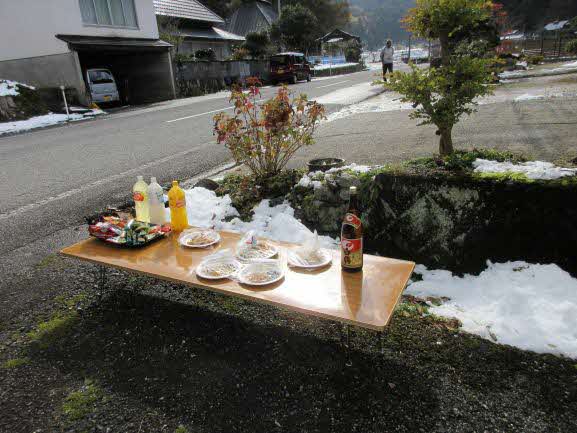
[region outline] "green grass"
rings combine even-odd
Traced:
[[[98,402],[102,400],[103,396],[102,391],[98,385],[90,379],[86,379],[84,385],[80,390],[71,392],[65,399],[62,405],[62,412],[69,421],[75,421],[83,418],[94,411]]]
[[[39,261],[35,266],[39,269],[44,269],[58,265],[61,261],[61,257],[57,254],[49,254]]]
[[[409,167],[433,169],[439,169],[447,171],[468,171],[473,169],[473,162],[477,159],[486,159],[500,162],[509,161],[513,163],[527,162],[527,158],[522,155],[506,151],[500,151],[493,149],[473,149],[471,150],[458,150],[450,155],[444,156],[434,156],[414,159],[404,164]]]
[[[174,433],[189,433],[189,430],[184,426],[183,425],[179,425],[174,431]]]
[[[5,361],[2,365],[2,368],[7,369],[11,369],[16,368],[29,363],[29,358],[16,358]]]
[[[86,293],[81,293],[74,296],[68,298],[62,295],[56,296],[54,300],[58,304],[69,309],[73,308],[82,303],[89,297]]]
[[[37,325],[36,329],[27,333],[27,337],[33,342],[38,344],[40,348],[47,348],[67,334],[75,325],[78,319],[78,314],[74,311],[70,311],[66,312],[56,313],[52,318]]]

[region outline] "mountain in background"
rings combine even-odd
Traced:
[[[408,39],[409,35],[401,26],[400,19],[406,15],[407,10],[415,5],[415,0],[348,0],[352,17],[348,29],[352,33],[361,37],[364,43],[366,43],[369,49],[377,49],[382,47],[388,38],[398,42]]]
[[[545,24],[553,21],[567,19],[577,16],[577,0],[500,0],[509,14],[509,19],[511,26],[520,30],[525,28],[529,31],[538,31],[542,29]]]
[[[352,16],[351,21],[347,29],[352,33],[360,36],[369,49],[376,49],[382,47],[387,38],[392,38],[396,43],[408,40],[408,34],[402,27],[400,21],[406,14],[407,10],[415,5],[415,0],[348,0]],[[524,28],[529,31],[540,31],[545,24],[558,20],[568,19],[577,16],[577,0],[500,0],[508,14],[511,28],[522,30]]]

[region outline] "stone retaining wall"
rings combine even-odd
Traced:
[[[338,237],[342,215],[346,209],[349,186],[356,185],[361,187],[361,203],[364,209],[365,241],[367,251],[398,258],[410,259],[433,268],[442,268],[457,272],[478,272],[484,268],[487,260],[499,262],[521,260],[537,263],[555,263],[577,276],[577,182],[520,182],[479,179],[468,176],[422,176],[385,172],[376,176],[373,181],[361,181],[355,176],[345,172],[313,186],[297,187],[290,200],[305,224],[327,234]]]

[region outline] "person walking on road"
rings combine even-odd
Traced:
[[[390,39],[386,41],[386,45],[383,48],[380,55],[383,69],[383,78],[386,83],[387,80],[386,76],[387,72],[393,73],[393,61],[394,49],[392,45],[392,41]]]

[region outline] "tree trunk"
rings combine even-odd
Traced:
[[[452,133],[452,128],[442,128],[440,130],[439,153],[442,157],[453,153],[454,149],[453,150]]]
[[[441,62],[442,66],[448,66],[450,63],[449,39],[448,35],[442,35],[439,37],[441,48]]]

